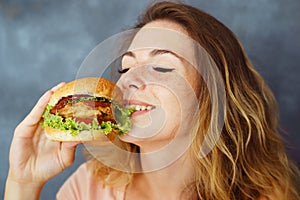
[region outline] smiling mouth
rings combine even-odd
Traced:
[[[156,107],[154,106],[149,106],[151,105],[146,106],[142,105],[128,105],[125,107],[129,109],[134,108],[135,111],[149,111],[154,109]]]
[[[134,112],[139,111],[150,111],[156,108],[154,107],[156,106],[148,104],[140,101],[134,100],[129,101],[127,102],[125,107],[129,109],[134,109]]]

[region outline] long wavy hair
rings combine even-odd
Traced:
[[[205,83],[199,77],[199,96],[201,119],[199,116],[197,133],[190,149],[190,154],[194,163],[195,181],[185,189],[196,191],[199,199],[221,199],[225,200],[246,199],[256,199],[260,196],[265,196],[270,199],[291,200],[296,200],[300,199],[296,186],[299,182],[299,170],[288,158],[279,130],[277,103],[271,91],[249,60],[241,44],[235,34],[215,18],[200,10],[185,4],[165,1],[154,3],[148,7],[137,23],[136,28],[141,28],[149,22],[157,20],[168,20],[176,23],[185,28],[191,38],[198,42],[212,58],[221,74],[225,86],[226,98],[225,122],[220,137],[217,141],[215,146],[207,156],[203,157],[199,154],[205,133],[208,129],[209,122],[212,116],[209,94]],[[112,169],[94,159],[90,163],[90,168],[96,176],[102,180],[104,185],[117,186],[126,185],[132,181],[133,174]],[[130,144],[121,144],[122,148],[135,152],[139,151],[137,146]]]

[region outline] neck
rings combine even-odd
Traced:
[[[167,166],[162,166],[163,168],[149,172],[136,174],[132,183],[128,186],[127,191],[127,199],[192,199],[190,191],[187,193],[184,191],[190,183],[192,183],[193,174],[192,173],[193,171],[191,161],[186,153],[172,163]],[[150,163],[157,162],[157,157],[155,161],[149,157],[141,157],[141,161],[142,167]]]

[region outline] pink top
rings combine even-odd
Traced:
[[[103,187],[102,183],[95,178],[87,169],[87,165],[88,164],[84,163],[70,176],[60,189],[57,194],[56,199],[59,200],[95,200],[93,199],[102,200],[124,200],[124,192],[110,187]]]
[[[59,200],[97,200],[124,200],[124,191],[119,190],[109,187],[103,188],[102,183],[95,178],[91,174],[87,169],[87,163],[84,163],[70,176],[60,189],[57,194],[56,199]],[[268,198],[262,196],[257,199],[260,200],[265,200]]]

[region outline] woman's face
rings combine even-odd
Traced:
[[[184,42],[180,45],[170,45],[165,48],[162,44],[166,39],[170,39],[169,35],[170,31],[187,35],[187,32],[179,25],[169,21],[154,21],[146,25],[137,33],[130,46],[128,51],[123,55],[122,62],[121,76],[117,84],[123,90],[126,106],[131,107],[135,107],[136,111],[132,114],[131,118],[133,125],[131,132],[120,138],[124,141],[136,144],[142,148],[155,150],[162,147],[171,142],[175,135],[179,135],[178,130],[184,126],[188,128],[189,118],[195,111],[195,107],[197,103],[195,96],[195,88],[197,77],[197,71],[182,56],[192,57],[193,53],[190,47]],[[151,37],[151,30],[156,30],[169,29],[156,39],[152,47],[144,44],[147,38]],[[181,42],[176,39],[176,41],[171,41],[170,44],[180,44]],[[181,133],[181,137],[187,134]]]

